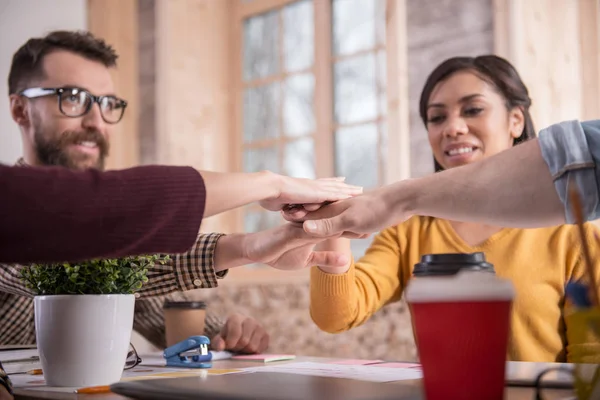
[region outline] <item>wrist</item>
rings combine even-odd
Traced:
[[[266,170],[255,173],[256,177],[255,181],[257,186],[261,192],[260,201],[265,200],[269,200],[278,198],[281,194],[282,189],[282,176],[267,170]]]
[[[348,262],[346,265],[333,267],[317,265],[318,269],[324,273],[329,274],[337,275],[344,274],[349,270],[351,265],[353,261],[350,240],[345,238],[335,238],[326,240],[320,243],[315,246],[315,251],[322,251],[335,252],[341,254],[345,254],[348,258]]]
[[[347,273],[350,268],[350,264],[346,265],[348,266],[342,267],[331,267],[317,266],[318,269],[322,272],[326,274],[335,275],[341,275]]]
[[[386,209],[390,211],[393,221],[389,221],[393,224],[401,222],[414,215],[418,214],[418,208],[420,196],[420,188],[416,180],[408,179],[381,188],[380,199],[383,203]]]
[[[215,272],[219,272],[250,263],[247,259],[244,258],[244,240],[247,235],[241,234],[229,234],[221,237],[217,243],[215,250],[214,261],[214,268]]]

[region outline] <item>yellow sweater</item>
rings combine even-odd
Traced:
[[[473,247],[466,244],[455,232],[448,221],[425,217],[414,217],[402,224],[385,230],[378,234],[364,256],[357,262],[352,264],[347,274],[326,274],[314,266],[311,271],[311,315],[314,321],[322,330],[332,333],[342,332],[362,324],[387,303],[399,301],[412,274],[413,266],[420,261],[421,255],[431,253],[484,252],[488,261],[494,265],[497,275],[511,280],[515,286],[516,296],[512,311],[508,359],[515,361],[560,362],[571,361],[600,363],[600,341],[596,336],[586,338],[585,343],[568,343],[570,321],[563,313],[564,303],[564,288],[569,279],[584,277],[585,269],[577,227],[572,225],[538,229],[503,229],[478,246]],[[592,224],[586,224],[586,231],[591,248],[595,249],[598,245],[592,234],[598,229]]]

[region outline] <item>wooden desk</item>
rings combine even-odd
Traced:
[[[18,400],[114,400],[124,400],[129,398],[114,394],[105,394],[83,395],[37,390],[30,390],[15,388],[15,399]],[[527,388],[507,387],[505,400],[533,400],[534,392],[533,388]],[[217,369],[224,369],[254,367],[262,365],[255,362],[233,361],[229,360],[213,361],[213,367]],[[572,390],[544,389],[544,400],[562,400],[574,395]],[[279,362],[278,363],[299,362],[303,361],[322,362],[332,361],[338,359],[313,357],[297,357],[295,360]],[[386,384],[399,385],[420,385],[420,380],[416,381],[400,381]],[[269,363],[270,366],[276,363]]]

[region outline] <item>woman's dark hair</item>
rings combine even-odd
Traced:
[[[455,73],[462,71],[472,71],[482,79],[491,84],[504,99],[508,110],[518,107],[522,110],[524,117],[524,126],[521,136],[514,140],[514,146],[536,137],[532,119],[529,110],[531,102],[527,88],[516,70],[506,59],[493,55],[485,55],[476,57],[456,57],[445,60],[430,74],[421,93],[419,111],[423,122],[427,127],[427,107],[432,91],[438,83],[448,78]],[[435,172],[443,171],[443,167],[434,159]]]

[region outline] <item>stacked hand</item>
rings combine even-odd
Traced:
[[[274,179],[274,185],[276,189],[274,195],[260,202],[260,205],[264,208],[271,211],[278,211],[288,209],[314,211],[320,208],[324,203],[347,199],[362,193],[362,188],[344,183],[344,178],[327,178],[314,180],[301,178],[294,178],[286,176],[276,175]]]
[[[242,247],[245,259],[252,263],[261,263],[269,265],[274,268],[284,270],[300,269],[316,265],[329,266],[333,267],[346,265],[349,261],[347,256],[340,253],[328,251],[314,251],[314,246],[324,239],[312,237],[304,231],[301,225],[288,223],[284,225],[264,231],[243,235],[242,240]]]
[[[282,214],[286,220],[296,223],[302,223],[305,232],[316,238],[330,238],[340,236],[350,238],[363,238],[374,232],[378,231],[392,225],[402,222],[411,216],[407,213],[403,213],[393,209],[385,202],[385,189],[380,189],[368,193],[314,209],[308,207],[283,210]]]

